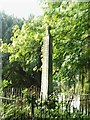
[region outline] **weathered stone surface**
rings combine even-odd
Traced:
[[[0,52],[0,86],[2,83],[2,54]],[[0,17],[0,39],[2,39],[2,22]],[[0,116],[1,114],[2,104],[2,100],[0,98]],[[2,94],[2,89],[0,89],[0,97]],[[0,44],[1,46],[1,42]]]
[[[49,25],[46,29],[46,35],[44,39],[43,46],[42,55],[43,53],[42,66],[42,71],[41,86],[41,92],[43,100],[45,100],[52,91],[52,38],[50,34],[50,28]]]

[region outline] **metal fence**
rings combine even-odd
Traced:
[[[79,95],[78,96],[74,95],[73,96],[71,95],[67,96],[69,95],[59,94],[57,95],[53,94],[50,96],[49,96],[48,100],[44,101],[42,99],[42,95],[40,98],[40,90],[34,87],[33,87],[29,89],[15,88],[9,88],[3,89],[3,95],[0,99],[2,99],[2,111],[1,120],[42,120],[56,120],[90,120],[90,96],[89,94]]]

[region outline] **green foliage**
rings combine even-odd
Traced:
[[[40,50],[41,44],[40,46],[42,38],[42,34],[38,33],[41,31],[41,24],[38,23],[40,22],[35,22],[33,21],[29,23],[25,22],[24,23],[21,30],[20,30],[18,26],[15,26],[13,29],[14,36],[11,38],[12,44],[9,44],[7,45],[8,51],[11,55],[9,58],[10,62],[18,61],[16,62],[20,63],[21,66],[25,72],[32,72],[34,70],[40,69],[38,68],[38,64],[40,57],[40,52],[41,48]]]
[[[29,105],[28,107],[23,107],[23,108],[20,106],[11,105],[7,105],[6,107],[5,105],[5,114],[4,112],[1,119],[4,120],[22,120],[20,119],[25,120],[26,118],[26,120],[30,119],[29,110],[28,109]]]
[[[89,48],[90,44],[89,39],[89,20],[88,16],[89,10],[89,3],[80,3],[76,2],[70,3],[66,1],[61,2],[63,3],[56,2],[50,3],[48,4],[48,8],[45,13],[44,22],[48,22],[52,29],[50,31],[53,37],[53,56],[54,74],[53,79],[58,80],[61,82],[61,86],[64,86],[65,84],[65,89],[67,90],[76,84],[77,84],[77,81],[83,81],[83,82],[84,84],[86,78],[89,82],[89,78],[87,77],[87,73],[86,71],[90,71],[88,68],[89,64],[90,64],[89,61],[90,52]],[[83,77],[81,77],[80,72],[83,76],[83,69],[85,69],[85,72],[84,79],[82,80]],[[77,80],[77,76],[79,76],[79,78]],[[83,86],[82,84],[82,88],[83,90]],[[82,91],[80,90],[79,90],[80,92]],[[88,91],[89,93],[89,88]],[[73,90],[74,92],[74,89]]]
[[[22,23],[23,25],[23,20],[13,17],[15,16],[10,16],[4,13],[5,12],[0,12],[0,16],[2,24],[2,40],[3,40],[1,44],[0,43],[0,48],[2,43],[2,47],[4,48],[4,52],[2,54],[3,58],[2,56],[2,70],[3,68],[2,73],[2,77],[3,81],[5,78],[9,83],[11,79],[13,82],[15,80],[16,83],[17,83],[15,79],[16,79],[16,75],[17,76],[15,72],[14,70],[16,65],[14,64],[16,63],[12,64],[9,62],[9,58],[10,54],[6,52],[8,51],[7,47],[7,43],[8,44],[12,42],[10,40],[11,36],[13,36],[12,31],[12,27],[17,24],[21,29]],[[18,76],[19,76],[18,79],[20,78],[21,79],[19,75]],[[7,84],[10,85],[11,87],[11,84]]]
[[[2,88],[4,88],[12,84],[12,80],[8,81],[9,80],[3,80],[3,82],[0,86]]]
[[[10,16],[4,13],[5,12],[0,12],[0,16],[2,23],[2,38],[5,43],[9,43],[10,42],[10,38],[12,35],[12,27],[17,24],[18,26],[19,24],[20,29],[23,23],[23,20],[13,17],[15,16]]]
[[[43,35],[44,28],[42,28],[41,20],[42,18],[37,19],[39,20],[33,20],[33,17],[30,21],[30,17],[29,20],[25,21],[24,22],[21,28],[19,25],[19,21],[18,24],[14,26],[12,25],[13,27],[11,31],[12,36],[8,36],[11,37],[8,42],[4,42],[6,41],[4,39],[3,42],[1,46],[1,50],[4,54],[3,55],[3,79],[8,79],[9,82],[11,78],[12,80],[12,86],[19,86],[20,88],[20,85],[26,87],[24,86],[29,87],[32,83],[35,84],[40,85],[40,79],[41,63],[41,49],[42,41],[44,34]],[[37,81],[38,79],[39,81]],[[31,80],[33,81],[30,81]]]
[[[53,38],[53,77],[54,81],[59,81],[62,88],[60,89],[63,91],[67,91],[68,89],[74,92],[74,93],[78,90],[75,90],[75,89],[78,83],[79,85],[79,92],[83,92],[85,93],[90,91],[90,86],[86,91],[85,89],[88,83],[89,85],[90,83],[90,77],[89,72],[90,74],[90,67],[89,69],[90,63],[90,53],[89,28],[89,19],[88,15],[89,11],[89,3],[87,2],[73,2],[71,3],[66,1],[58,2],[49,2],[45,1],[43,2],[44,10],[44,16],[40,17],[36,19],[32,19],[29,21],[25,21],[22,26],[22,28],[17,25],[13,27],[13,31],[12,35],[10,39],[11,40],[9,44],[5,43],[2,44],[2,51],[9,54],[9,60],[7,63],[7,67],[8,69],[9,65],[13,67],[10,68],[15,68],[15,70],[12,70],[15,75],[15,81],[20,81],[18,80],[22,79],[22,83],[29,81],[29,78],[32,79],[29,84],[30,86],[30,83],[35,83],[38,78],[36,74],[41,71],[41,60],[42,56],[41,55],[41,51],[43,39],[45,35],[45,28],[46,24],[50,24],[51,28],[50,32]],[[39,86],[40,84],[40,79],[41,75],[39,73]],[[23,75],[19,74],[22,70]],[[17,63],[18,67],[15,67]],[[11,77],[8,79],[12,79]],[[35,81],[35,82],[31,82],[31,81]],[[6,79],[8,78],[3,78]],[[14,82],[14,77],[13,80]]]
[[[20,86],[21,84],[25,85],[26,83],[28,87],[32,84],[38,84],[38,80],[40,77],[38,78],[36,74],[37,73],[42,70],[41,69],[41,51],[43,39],[45,35],[45,27],[47,23],[51,26],[51,30],[50,32],[53,38],[53,78],[56,83],[57,81],[56,86],[59,82],[61,92],[66,92],[66,94],[72,92],[72,94],[78,91],[80,91],[77,93],[83,92],[87,93],[90,92],[90,67],[89,69],[90,63],[90,42],[89,37],[90,39],[89,32],[89,20],[88,16],[89,10],[89,3],[87,2],[78,3],[78,2],[74,3],[70,3],[66,1],[61,2],[47,3],[46,4],[46,8],[44,8],[45,11],[44,16],[40,17],[35,20],[25,21],[22,26],[21,28],[20,25],[15,25],[12,30],[12,20],[13,19],[9,18],[8,22],[3,21],[3,42],[1,46],[2,50],[6,55],[4,53],[4,61],[8,59],[8,60],[4,66],[5,67],[4,71],[2,72],[5,74],[4,79],[12,80],[13,86],[16,85]],[[64,103],[64,110],[58,108],[63,105],[62,104],[57,102],[56,96],[50,96],[44,103],[42,100],[36,99],[36,96],[33,92],[31,96],[26,93],[28,93],[27,89],[23,91],[24,95],[25,95],[23,101],[21,99],[21,103],[26,101],[27,105],[23,107],[22,104],[18,104],[18,106],[8,105],[5,109],[5,114],[3,114],[3,120],[5,115],[5,120],[16,119],[20,120],[23,115],[24,117],[22,118],[26,119],[24,115],[26,114],[27,118],[27,111],[31,112],[30,104],[33,103],[35,112],[34,114],[40,118],[42,115],[43,119],[45,117],[55,119],[64,118],[69,120],[75,119],[73,120],[85,119],[89,120],[90,116],[86,115],[82,115],[79,111],[75,110],[74,113],[69,113],[71,112],[66,109],[66,103]],[[9,82],[5,81],[4,80],[4,84],[5,88],[7,86]],[[5,30],[6,29],[8,25],[10,25],[10,29],[6,31]],[[36,75],[37,82],[35,81],[35,77]],[[7,19],[6,15],[3,19]],[[17,118],[14,118],[16,113]]]

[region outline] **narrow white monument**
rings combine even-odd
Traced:
[[[2,53],[0,51],[0,87],[2,85]],[[2,22],[0,17],[0,39],[2,39]],[[2,104],[2,99],[0,99],[0,115],[1,117]],[[0,96],[2,96],[2,89],[0,88]],[[0,44],[1,46],[1,42]]]
[[[42,71],[41,86],[41,91],[42,99],[45,100],[52,91],[53,87],[52,86],[52,37],[50,33],[50,29],[51,29],[49,25],[46,27],[46,34],[44,39],[42,52],[43,56],[42,61]]]

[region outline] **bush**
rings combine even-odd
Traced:
[[[14,105],[8,104],[10,105],[6,105],[4,109],[4,111],[2,115],[1,120],[28,120],[29,117],[30,119],[30,108],[27,106],[23,107],[25,106]]]

